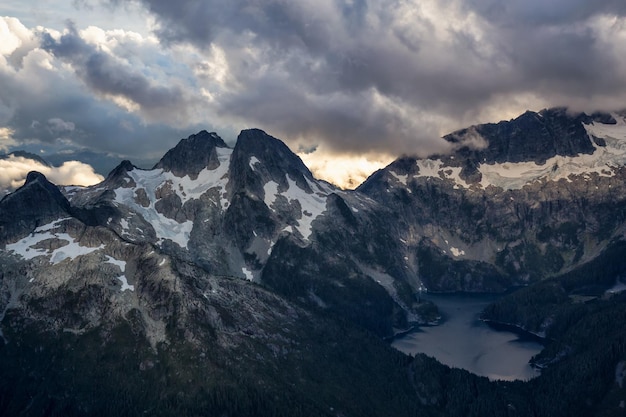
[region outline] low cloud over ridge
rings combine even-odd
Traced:
[[[84,186],[96,184],[102,181],[104,177],[95,173],[92,167],[79,161],[68,161],[57,167],[45,165],[35,160],[19,156],[9,155],[4,159],[0,159],[0,191],[7,192],[11,192],[23,185],[28,173],[32,171],[37,171],[43,174],[52,182],[58,185],[80,185]]]

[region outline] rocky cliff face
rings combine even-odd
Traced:
[[[167,152],[159,162],[155,165],[153,169],[161,169],[166,172],[170,172],[178,177],[188,176],[193,180],[197,179],[200,172],[206,168],[213,170],[218,167],[220,163],[217,148],[227,148],[227,146],[221,138],[214,132],[201,131],[197,134],[193,135],[186,139],[182,139],[175,148]]]
[[[57,187],[46,179],[42,174],[35,172],[30,172],[27,176],[25,184],[15,192],[4,197],[0,202],[0,242],[9,242],[30,232],[37,227],[62,216],[67,216],[70,209],[70,204]]]
[[[624,226],[626,203],[624,184],[625,175],[626,123],[621,115],[569,115],[563,110],[546,110],[539,113],[529,112],[514,120],[493,125],[479,126],[454,133],[446,138],[458,144],[458,151],[448,156],[428,159],[402,158],[372,176],[358,190],[400,213],[401,235],[414,262],[415,271],[430,289],[441,291],[469,291],[502,290],[513,285],[522,285],[578,268],[624,237]]]

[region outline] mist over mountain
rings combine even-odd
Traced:
[[[377,172],[353,192],[317,179],[283,142],[258,129],[242,130],[233,149],[216,134],[202,131],[178,142],[152,169],[140,169],[128,160],[121,163],[100,183],[92,186],[57,186],[39,172],[29,172],[24,185],[0,200],[0,368],[7,377],[0,384],[0,415],[53,415],[370,415],[617,415],[626,396],[620,377],[626,361],[626,333],[620,324],[626,313],[621,280],[626,274],[626,116],[619,114],[574,114],[563,109],[548,109],[495,124],[474,126],[445,136],[455,151],[426,159],[404,156]],[[524,287],[487,308],[483,319],[514,326],[545,337],[545,349],[534,362],[545,370],[530,383],[493,381],[446,367],[420,354],[414,358],[398,353],[384,341],[399,332],[434,320],[437,307],[416,297],[417,292],[502,293]]]

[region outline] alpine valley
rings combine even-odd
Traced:
[[[471,127],[446,136],[452,152],[424,159],[404,156],[374,174],[356,190],[343,190],[316,178],[284,143],[260,130],[243,130],[232,149],[217,134],[203,131],[179,142],[149,171],[124,161],[101,183],[90,187],[56,186],[38,172],[31,172],[22,186],[0,200],[0,414],[8,416],[499,416],[617,416],[626,413],[626,239],[626,113],[586,115],[559,108],[526,113],[513,120]],[[506,293],[483,312],[483,320],[541,336],[545,347],[532,361],[542,374],[529,381],[494,381],[442,365],[426,355],[406,356],[388,344],[396,333],[437,320],[437,307],[416,295],[425,289],[436,293]]]

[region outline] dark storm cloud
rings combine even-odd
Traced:
[[[307,2],[277,1],[268,1],[234,0],[226,2],[218,0],[190,0],[175,2],[164,0],[146,0],[142,2],[150,11],[160,18],[163,23],[158,29],[158,33],[165,41],[191,41],[201,46],[205,46],[225,33],[236,34],[246,31],[262,35],[263,41],[279,46],[287,47],[300,44],[306,45],[310,48],[323,45],[329,28],[325,21],[325,15],[305,6]],[[354,7],[345,6],[343,12],[344,16],[353,16],[352,10],[357,10],[364,7],[364,1],[357,1]],[[117,0],[112,3],[125,3],[125,0]]]
[[[593,19],[604,16],[625,16],[626,2],[619,0],[498,1],[486,0],[425,2],[377,1],[331,1],[237,0],[228,2],[188,0],[173,2],[162,0],[141,0],[146,8],[158,18],[157,33],[165,43],[189,42],[203,49],[216,45],[223,49],[236,86],[225,90],[214,105],[222,117],[234,116],[290,138],[314,137],[341,151],[386,150],[397,153],[436,148],[438,135],[475,119],[482,110],[491,108],[493,114],[525,94],[542,105],[566,105],[595,97],[594,105],[602,106],[602,99],[626,96],[625,63],[618,50],[600,35],[603,29]]]
[[[55,56],[67,62],[71,63],[77,74],[90,88],[99,93],[123,97],[139,105],[143,110],[148,111],[157,109],[184,108],[184,96],[181,88],[156,85],[142,74],[137,72],[117,58],[101,50],[95,45],[88,44],[78,33],[73,24],[68,24],[68,32],[62,35],[59,40],[55,40],[49,33],[42,33],[41,47]]]
[[[185,1],[174,4],[166,1],[144,1],[145,6],[158,17],[160,22],[157,32],[164,42],[188,41],[202,48],[208,48],[213,43],[224,49],[231,73],[239,87],[222,92],[216,106],[219,115],[239,117],[250,124],[262,126],[277,134],[292,137],[314,136],[331,144],[335,149],[348,150],[365,147],[369,150],[410,147],[416,136],[431,136],[436,129],[425,129],[419,132],[412,131],[413,126],[371,100],[372,89],[412,106],[417,105],[416,114],[419,118],[420,106],[428,100],[430,110],[442,106],[441,93],[431,82],[421,86],[420,73],[434,73],[439,69],[415,65],[417,58],[399,40],[401,33],[382,33],[367,27],[368,4],[364,1],[344,2],[298,2],[276,1],[257,2],[241,0],[227,3],[212,1]],[[412,48],[421,49],[421,39],[405,37],[404,43],[412,42]],[[380,15],[379,25],[384,26],[392,21],[393,16]],[[246,54],[250,49],[260,54]],[[257,71],[263,67],[268,69],[264,72]]]
[[[332,140],[333,149],[340,152],[351,153],[356,149],[372,152],[387,152],[391,149],[406,149],[406,139],[413,141],[421,137],[430,139],[437,137],[437,131],[430,126],[407,125],[407,121],[397,114],[397,109],[377,103],[371,91],[349,94],[337,94],[332,97],[326,95],[313,96],[295,86],[286,85],[282,79],[265,80],[245,95],[230,95],[224,98],[220,105],[220,111],[226,114],[245,114],[248,119],[255,120],[257,125],[268,131],[278,131],[284,137],[304,148],[311,145],[310,138]],[[440,149],[435,144],[424,142],[420,151],[426,154]]]
[[[549,1],[541,0],[466,0],[465,4],[468,8],[484,16],[491,22],[501,26],[513,26],[528,29],[536,26],[551,25],[561,26],[584,21],[591,17],[603,14],[622,16],[626,16],[626,3],[622,0],[553,0]]]
[[[587,30],[576,31],[572,30],[560,30],[556,33],[549,29],[539,29],[520,39],[519,34],[515,33],[508,34],[510,40],[509,44],[515,47],[510,53],[510,60],[519,67],[520,80],[526,82],[520,86],[529,90],[536,88],[533,84],[537,84],[547,91],[564,92],[574,95],[581,95],[598,93],[609,93],[615,86],[615,79],[619,77],[622,70],[618,61],[605,50],[603,45],[598,41],[594,34]]]
[[[138,116],[125,112],[109,102],[97,100],[77,86],[60,82],[59,91],[51,90],[45,94],[30,95],[26,90],[27,86],[18,87],[22,98],[13,115],[5,125],[13,130],[12,138],[17,142],[14,149],[23,149],[28,142],[36,141],[31,147],[35,150],[38,146],[47,149],[77,149],[87,148],[100,152],[117,155],[121,158],[134,160],[139,165],[148,161],[157,159],[179,139],[195,132],[200,127],[177,129],[165,124],[154,123],[146,125]],[[106,174],[107,167],[98,170],[101,174]],[[0,87],[4,84],[0,78]],[[44,145],[37,145],[38,141]]]
[[[626,2],[609,0],[596,2],[579,0],[546,2],[540,1],[519,1],[497,2],[489,0],[476,0],[465,4],[486,18],[494,31],[490,38],[500,57],[508,62],[510,80],[502,85],[502,89],[487,87],[494,93],[522,94],[527,93],[534,94],[544,106],[559,105],[576,107],[580,110],[616,110],[626,106],[626,62],[624,58],[624,42],[618,39],[624,34],[624,17],[626,13]]]
[[[611,110],[616,103],[626,103],[626,5],[625,1],[556,0],[551,2],[535,0],[376,0],[234,0],[227,2],[212,0],[83,0],[73,3],[81,9],[97,8],[101,2],[131,7],[117,9],[121,12],[142,4],[156,20],[155,32],[161,40],[122,41],[99,38],[70,24],[64,34],[42,33],[37,40],[60,72],[73,72],[74,80],[46,72],[48,86],[37,94],[11,85],[11,77],[0,83],[0,118],[7,119],[16,139],[34,138],[49,142],[67,139],[80,144],[93,143],[110,151],[119,145],[123,154],[149,149],[145,142],[118,138],[149,138],[160,144],[154,149],[165,150],[162,139],[172,133],[177,137],[214,124],[239,128],[260,127],[302,149],[318,148],[347,153],[425,153],[442,151],[439,136],[470,123],[492,121],[548,106],[565,105]],[[30,46],[17,56],[15,52],[7,58],[19,73],[22,57],[35,52]]]

